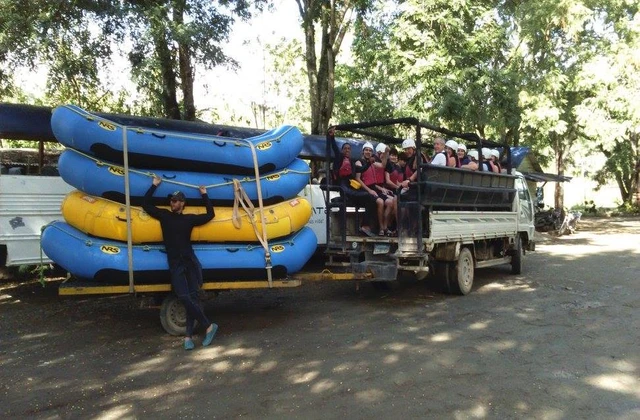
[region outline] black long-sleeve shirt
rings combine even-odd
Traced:
[[[171,212],[170,210],[158,208],[151,204],[151,199],[157,187],[153,183],[145,195],[142,207],[150,216],[160,221],[163,237],[163,241],[166,249],[169,262],[193,256],[193,249],[191,243],[191,233],[194,227],[205,224],[215,217],[215,213],[212,205],[206,193],[202,195],[207,212],[206,214],[180,214]]]

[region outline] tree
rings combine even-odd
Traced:
[[[582,102],[592,95],[592,91],[580,83],[582,70],[586,62],[597,54],[597,13],[580,0],[569,0],[562,2],[551,0],[542,0],[535,4],[524,2],[514,11],[523,45],[527,52],[524,67],[526,78],[524,88],[520,96],[523,113],[523,135],[528,143],[536,148],[543,155],[554,157],[556,170],[559,175],[564,175],[568,165],[572,163],[572,152],[581,145],[589,147],[589,138],[580,122],[579,112]],[[557,183],[555,193],[555,208],[564,208],[564,192],[562,183]]]
[[[220,45],[228,36],[235,17],[247,19],[253,6],[259,11],[266,0],[260,0],[250,3],[245,0],[231,0],[218,4],[203,0],[169,0],[124,2],[117,0],[81,0],[70,2],[55,0],[40,0],[28,2],[13,0],[2,0],[0,11],[0,25],[4,30],[0,42],[0,58],[12,65],[48,65],[58,81],[73,79],[76,87],[70,86],[69,94],[94,89],[101,84],[96,75],[114,53],[112,47],[129,41],[132,46],[129,56],[134,80],[139,84],[141,93],[151,100],[146,113],[174,118],[194,119],[196,113],[193,96],[196,63],[208,68],[223,64],[235,65],[233,61],[222,53]],[[9,85],[4,74],[0,72],[0,87]]]
[[[501,9],[502,1],[458,1],[432,0],[426,1],[410,0],[403,3],[399,16],[392,25],[391,60],[398,87],[406,92],[406,108],[412,114],[453,129],[464,131],[474,131],[484,137],[501,137],[517,144],[520,121],[520,111],[518,96],[521,84],[521,54],[513,44],[513,31],[512,18]]]
[[[311,134],[320,134],[325,133],[332,116],[335,96],[334,84],[335,78],[335,61],[340,51],[345,36],[352,22],[353,16],[356,10],[363,11],[369,6],[367,0],[296,0],[302,21],[302,26],[305,36],[305,57],[309,87],[309,92],[311,111]],[[320,31],[320,47],[316,45],[316,31]],[[320,53],[320,57],[315,53],[318,49]]]
[[[12,84],[8,77],[19,65],[33,70],[37,66],[44,65],[49,67],[49,74],[53,76],[50,90],[63,82],[76,85],[68,93],[76,93],[67,99],[79,100],[81,91],[99,86],[98,73],[110,59],[112,42],[118,42],[121,28],[119,20],[105,18],[116,13],[119,2],[107,0],[66,2],[47,0],[24,2],[12,0],[0,0],[0,26],[3,30],[0,39],[0,60],[6,70],[0,73],[0,86],[5,85],[5,96],[9,93],[6,88]]]
[[[584,65],[580,82],[585,88],[592,90],[592,95],[583,102],[579,110],[580,123],[594,143],[597,151],[601,152],[607,159],[604,167],[595,172],[594,178],[600,186],[614,179],[619,188],[622,202],[626,204],[638,203],[640,196],[640,149],[638,143],[640,139],[640,104],[637,100],[640,95],[640,57],[636,54],[640,47],[640,22],[633,18],[639,9],[635,8],[627,9],[609,7],[601,17],[602,32],[606,35],[600,38],[599,54]]]
[[[360,16],[356,18],[353,31],[354,37],[351,51],[353,62],[348,64],[337,64],[335,80],[335,120],[342,122],[368,121],[393,117],[396,113],[399,102],[397,98],[398,93],[389,64],[389,44],[390,34],[388,22],[392,21],[394,16],[386,12],[377,5],[369,16]]]

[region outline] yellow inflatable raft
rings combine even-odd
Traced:
[[[88,234],[99,237],[121,241],[127,241],[126,207],[122,204],[89,195],[77,190],[66,195],[61,207],[63,216],[67,223]],[[240,206],[237,212],[239,216],[234,227],[232,207],[214,207],[216,217],[207,224],[194,228],[191,237],[192,241],[211,242],[257,242],[258,238],[250,217],[244,209]],[[303,198],[299,197],[273,205],[263,207],[268,239],[283,237],[301,229],[308,222],[312,211],[310,203]],[[137,244],[159,242],[163,241],[159,222],[151,217],[141,208],[131,206],[132,241]],[[254,210],[253,220],[260,235],[262,238],[262,225],[259,209],[257,206]],[[204,207],[191,207],[187,205],[183,212],[190,214],[199,214],[207,212]]]

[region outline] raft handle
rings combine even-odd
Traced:
[[[219,142],[214,140],[213,143],[218,146],[221,147],[225,146],[226,144],[226,142],[224,141]]]
[[[163,139],[167,136],[166,135],[162,134],[156,134],[158,133],[151,132],[152,136],[162,139]]]

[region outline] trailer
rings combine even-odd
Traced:
[[[369,276],[366,281],[387,283],[396,281],[400,274],[408,274],[424,280],[430,274],[442,281],[449,292],[464,295],[472,291],[475,269],[510,263],[512,274],[522,273],[526,250],[535,250],[534,231],[534,207],[523,175],[511,170],[508,146],[483,139],[472,133],[458,133],[411,118],[390,120],[334,126],[336,132],[345,131],[362,135],[364,141],[368,139],[384,140],[388,145],[399,144],[402,140],[372,130],[398,126],[409,127],[415,137],[419,176],[411,186],[413,194],[396,194],[398,220],[397,237],[367,237],[359,231],[365,210],[351,202],[345,186],[327,183],[323,185],[327,210],[327,227],[326,266],[334,273],[348,273],[361,280],[365,273]],[[500,147],[505,153],[505,173],[496,173],[431,165],[422,159],[421,140],[425,131],[460,139],[479,150],[483,147]],[[331,167],[330,148],[328,143],[326,166]]]

